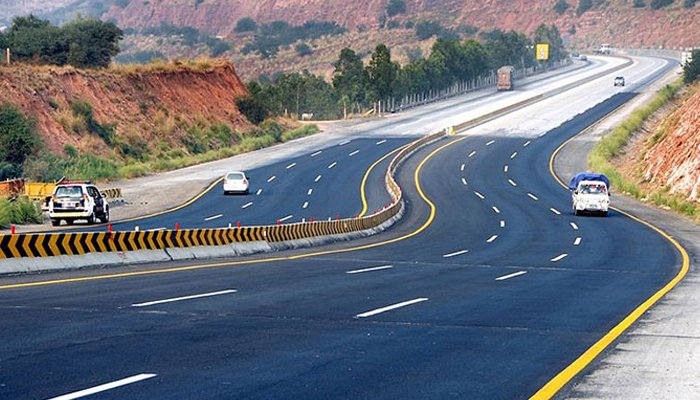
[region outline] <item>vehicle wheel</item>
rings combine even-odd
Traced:
[[[110,218],[110,214],[109,209],[110,208],[106,207],[104,213],[101,215],[100,220],[102,223],[106,223],[109,222]]]
[[[51,225],[54,226],[59,226],[60,224],[60,219],[51,219]]]
[[[228,195],[229,193],[227,191],[223,191],[224,196]]]
[[[87,218],[87,224],[90,225],[94,224],[96,221],[95,213],[94,212],[89,216]]]

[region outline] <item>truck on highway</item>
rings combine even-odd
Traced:
[[[577,173],[571,180],[569,184],[569,188],[572,192],[572,209],[575,215],[579,215],[588,212],[593,212],[602,214],[603,216],[607,216],[610,203],[610,195],[609,190],[610,184],[609,180],[605,175],[591,172]]]
[[[514,66],[503,66],[497,70],[497,91],[506,91],[513,90],[513,80]]]

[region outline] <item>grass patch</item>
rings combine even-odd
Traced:
[[[7,229],[12,224],[18,224],[43,223],[44,216],[39,206],[26,197],[20,197],[16,199],[10,199],[2,197],[4,198],[0,198],[0,229]]]
[[[651,202],[658,206],[666,207],[695,219],[700,218],[700,205],[687,200],[683,196],[670,194],[667,189],[647,193],[635,181],[624,176],[615,168],[611,161],[618,156],[633,134],[642,127],[644,121],[674,98],[683,85],[680,79],[662,88],[649,103],[633,112],[626,120],[616,127],[611,132],[595,145],[588,158],[588,162],[591,169],[607,175],[610,180],[612,187],[639,200]],[[667,132],[663,128],[648,140],[651,147],[661,141]]]

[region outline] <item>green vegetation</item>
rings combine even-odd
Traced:
[[[646,5],[645,0],[634,0],[633,7],[636,8],[642,8],[646,7]]]
[[[100,124],[94,119],[93,112],[93,108],[91,104],[85,100],[80,99],[76,99],[70,102],[70,106],[73,112],[74,116],[82,120],[90,133],[97,134],[108,145],[113,144],[114,131],[115,125],[113,124]]]
[[[684,0],[683,4],[684,8],[689,9],[689,8],[693,8],[697,2],[697,0]]]
[[[305,43],[301,43],[297,45],[296,44],[295,50],[298,56],[303,57],[311,55],[313,52],[311,48]]]
[[[41,144],[41,140],[35,130],[35,122],[27,118],[15,107],[7,103],[5,103],[0,106],[0,180],[12,179],[22,176],[23,172],[23,165],[26,159],[37,152]]]
[[[145,64],[153,62],[155,60],[164,60],[168,58],[162,52],[158,51],[138,51],[136,52],[127,54],[123,53],[119,54],[115,59],[118,63],[127,64]]]
[[[43,214],[39,206],[29,199],[25,197],[21,197],[14,199],[9,199],[2,197],[4,198],[0,198],[0,229],[7,229],[12,224],[19,224],[42,223],[44,218]]]
[[[387,16],[392,17],[401,14],[405,14],[407,10],[405,4],[403,0],[389,0],[387,5],[386,12]]]
[[[0,34],[0,48],[11,48],[13,59],[24,62],[41,64],[64,65],[69,64],[79,68],[94,67],[107,67],[111,61],[119,52],[118,42],[123,38],[123,32],[111,22],[105,22],[91,18],[84,19],[80,17],[60,27],[54,26],[48,21],[31,15],[26,17],[15,17],[11,26],[6,32]]]
[[[666,7],[674,3],[675,0],[651,0],[650,3],[650,8],[656,10]]]
[[[620,154],[622,150],[629,140],[632,134],[640,129],[646,119],[674,98],[682,86],[682,81],[677,81],[662,88],[648,104],[638,109],[626,120],[596,144],[589,157],[589,164],[591,168],[608,176],[613,187],[638,199],[645,199],[659,206],[665,206],[694,218],[700,217],[700,205],[688,201],[681,196],[670,194],[667,187],[652,193],[645,193],[633,178],[623,176],[615,167],[611,161]],[[662,135],[656,135],[650,139],[648,145],[653,145],[663,139]]]
[[[579,0],[579,3],[576,11],[579,16],[589,10],[593,7],[593,1],[591,0]]]
[[[297,41],[315,39],[329,35],[339,35],[348,31],[334,22],[312,20],[306,22],[300,26],[294,26],[284,21],[274,21],[268,24],[259,25],[252,42],[246,44],[242,50],[243,54],[248,54],[256,51],[262,58],[274,57],[277,53],[280,47],[290,45]]]
[[[256,31],[258,27],[257,24],[252,18],[248,17],[245,17],[238,20],[235,27],[235,32],[241,33],[246,32],[252,32]]]
[[[684,66],[684,83],[691,83],[697,81],[700,77],[700,49],[696,49],[692,51],[692,61],[688,63]]]
[[[421,21],[415,24],[415,31],[416,37],[420,40],[426,40],[434,36],[439,36],[445,32],[445,30],[439,22],[435,21]]]
[[[565,0],[558,0],[554,7],[554,11],[558,14],[561,15],[565,13],[570,7],[570,4]]]
[[[558,61],[564,59],[566,55],[563,42],[560,33],[555,25],[551,25],[551,27],[547,27],[545,24],[541,24],[536,30],[534,34],[534,44],[549,44],[549,61]]]

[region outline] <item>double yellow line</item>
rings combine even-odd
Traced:
[[[463,137],[447,143],[431,151],[419,164],[414,173],[414,183],[420,196],[430,208],[430,212],[426,221],[418,229],[399,237],[383,241],[360,246],[307,253],[297,255],[249,260],[214,263],[201,265],[192,265],[177,267],[110,274],[52,280],[12,284],[0,286],[0,290],[54,285],[68,283],[93,281],[140,276],[170,273],[214,268],[238,266],[300,259],[323,255],[344,253],[378,247],[402,241],[419,234],[429,227],[435,218],[436,206],[425,194],[420,183],[420,172],[427,162],[440,151],[467,138]],[[384,159],[400,149],[394,150],[375,162],[365,174],[362,184],[364,186],[372,169]],[[363,204],[367,205],[363,190]]]

